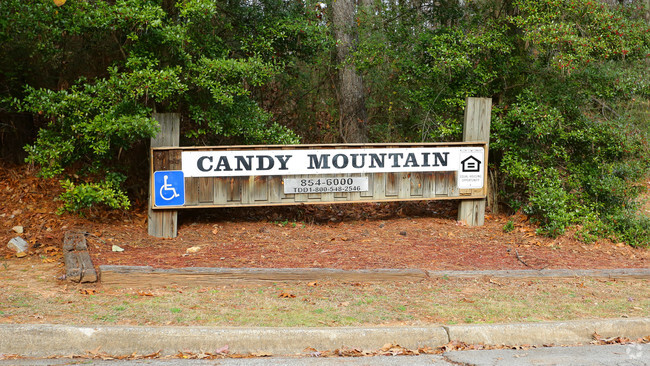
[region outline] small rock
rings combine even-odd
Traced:
[[[28,246],[28,242],[23,239],[23,238],[19,237],[15,237],[8,242],[7,247],[17,252],[18,253],[23,253],[27,252]]]
[[[124,250],[124,249],[116,245],[112,245],[112,251],[115,252],[123,252]]]
[[[403,236],[407,236],[407,232],[405,231],[401,231],[399,234]]]
[[[186,253],[195,253],[201,250],[201,247],[197,246],[194,246],[186,249]]]
[[[379,228],[384,228],[385,226],[385,224],[383,223],[379,225]]]
[[[24,230],[23,226],[15,226],[11,229],[15,232],[19,234],[21,234],[25,231]]]

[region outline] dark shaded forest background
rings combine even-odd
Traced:
[[[650,166],[648,139],[650,127],[650,0],[615,1],[603,0],[438,0],[343,0],[319,2],[307,0],[59,0],[4,0],[0,1],[0,134],[3,160],[37,165],[43,177],[59,177],[65,189],[62,210],[82,212],[99,205],[128,210],[132,198],[142,195],[148,169],[145,159],[149,138],[157,132],[153,112],[172,112],[181,114],[182,145],[459,141],[466,97],[492,97],[493,103],[489,172],[492,210],[523,211],[539,224],[539,233],[556,237],[572,226],[584,241],[607,236],[633,245],[650,246],[650,219],[637,209]]]

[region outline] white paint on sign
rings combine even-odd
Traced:
[[[272,175],[283,176],[311,174],[310,175],[365,173],[418,172],[434,172],[455,171],[459,172],[459,188],[482,188],[485,168],[483,147],[468,148],[464,147],[435,147],[429,148],[322,149],[270,150],[205,151],[195,150],[182,152],[182,170],[185,177],[222,177],[245,176],[268,176]]]

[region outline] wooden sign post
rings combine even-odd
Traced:
[[[491,98],[467,98],[464,119],[463,142],[484,142],[489,145],[492,101]],[[484,223],[486,198],[471,200],[464,200],[460,202],[458,213],[458,221],[464,222],[470,226],[482,226]],[[487,165],[485,168],[485,176],[487,180]]]
[[[177,236],[177,210],[153,210],[152,197],[151,193],[153,188],[152,184],[150,183],[150,193],[149,198],[150,202],[148,212],[148,232],[150,236],[165,238],[173,238]],[[180,118],[179,114],[171,113],[160,114],[154,113],[153,118],[158,121],[160,127],[160,131],[157,136],[151,139],[151,148],[160,147],[178,147],[180,138]],[[180,162],[171,160],[162,163],[172,169],[180,169]],[[152,161],[150,165],[152,168],[156,163]],[[153,176],[153,168],[149,175]]]

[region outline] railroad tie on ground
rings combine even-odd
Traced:
[[[84,283],[95,282],[98,280],[97,273],[93,265],[88,252],[85,235],[84,233],[76,232],[66,232],[63,245],[64,259],[66,270],[66,279],[70,281]]]

